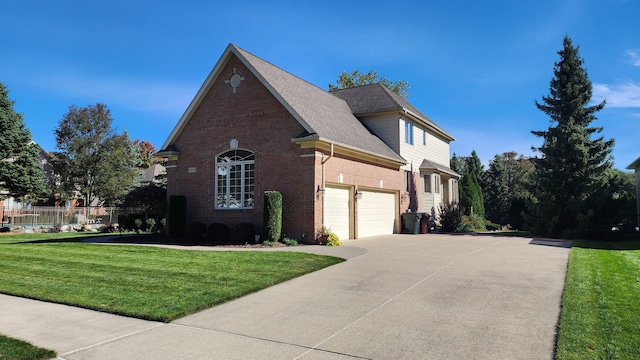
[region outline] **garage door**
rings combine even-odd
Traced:
[[[395,194],[391,193],[368,191],[362,191],[362,197],[357,201],[358,205],[358,238],[363,237],[372,236],[393,234],[397,215],[396,202]]]
[[[349,189],[327,187],[325,191],[323,213],[325,226],[330,228],[341,240],[349,239],[350,235],[349,227],[350,221],[350,209],[349,205],[350,193]]]

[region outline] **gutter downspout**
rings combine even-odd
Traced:
[[[331,159],[333,157],[334,153],[334,144],[330,142],[330,155],[325,160],[325,156],[323,152],[322,154],[322,158],[321,162],[322,170],[321,168],[322,174],[322,181],[321,179],[322,185],[321,184],[323,193],[322,200],[322,208],[323,206],[322,216],[321,221],[322,219],[322,226],[326,225],[325,224],[324,213],[325,202],[324,191],[326,191],[325,186],[325,163]]]

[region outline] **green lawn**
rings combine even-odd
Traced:
[[[622,242],[582,241],[574,241],[569,258],[569,266],[566,278],[558,340],[557,359],[640,359],[640,240]]]
[[[140,246],[84,244],[66,234],[33,234],[20,236],[6,235],[0,236],[0,292],[8,294],[83,307],[116,314],[167,322],[296,277],[344,261],[338,258],[291,252],[225,251],[192,251]]]
[[[0,359],[5,360],[41,360],[55,358],[57,353],[54,351],[41,348],[34,346],[29,343],[19,340],[0,335]]]

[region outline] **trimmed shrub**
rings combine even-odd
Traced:
[[[186,214],[187,200],[185,196],[179,195],[171,195],[169,199],[168,223],[169,231],[169,236],[176,238],[182,238],[185,236],[186,228]]]
[[[251,242],[251,243],[255,242],[255,237],[256,233],[255,226],[251,223],[239,223],[233,227],[231,234],[231,241],[239,243],[247,243]]]
[[[297,240],[285,237],[283,240],[283,243],[289,246],[297,246],[299,244]]]
[[[155,225],[156,227],[156,219],[152,218],[147,218],[146,220],[147,230],[150,231],[155,232],[156,230]]]
[[[263,215],[264,241],[276,241],[280,240],[282,227],[282,194],[277,191],[266,191],[264,194],[264,208]]]
[[[457,231],[462,227],[463,223],[462,217],[463,213],[461,208],[458,204],[452,203],[448,203],[448,204],[440,206],[440,230],[444,232],[453,232]]]
[[[190,239],[201,240],[205,238],[207,233],[207,225],[201,222],[193,222],[189,224],[188,238]]]
[[[342,244],[338,237],[335,233],[331,232],[328,232],[328,236],[326,246],[341,246]]]
[[[227,225],[220,223],[213,223],[208,226],[207,235],[208,239],[214,242],[224,242],[229,239],[230,231],[229,227]]]

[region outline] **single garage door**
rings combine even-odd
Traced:
[[[350,238],[350,208],[349,203],[350,197],[350,193],[349,189],[328,187],[325,189],[323,213],[325,226],[330,228],[342,241]]]
[[[358,238],[363,237],[372,236],[393,234],[395,226],[397,215],[396,199],[395,194],[389,193],[370,191],[362,191],[362,197],[357,200],[358,208]]]

